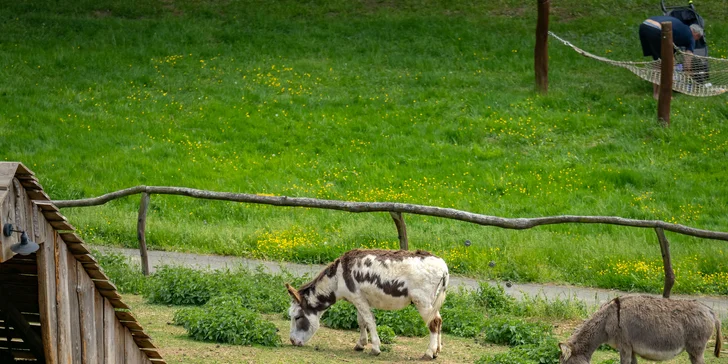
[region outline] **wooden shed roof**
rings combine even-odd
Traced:
[[[83,241],[74,231],[75,229],[60,212],[58,208],[52,203],[50,198],[44,191],[34,173],[20,162],[0,162],[0,201],[2,201],[13,183],[14,177],[23,186],[28,196],[38,208],[48,222],[57,232],[77,261],[81,263],[83,267],[88,274],[101,296],[105,297],[114,308],[116,316],[120,323],[129,330],[136,344],[153,363],[165,363],[157,349],[134,315],[129,311],[130,307],[123,302],[115,286],[104,272],[97,260],[93,257]]]

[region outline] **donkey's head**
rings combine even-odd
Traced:
[[[582,353],[574,353],[572,344],[566,343],[559,343],[559,347],[561,351],[561,354],[559,360],[559,364],[589,364],[589,359]]]
[[[324,310],[319,311],[312,309],[306,299],[294,288],[288,284],[285,285],[292,300],[288,313],[291,320],[290,339],[291,343],[296,346],[302,346],[311,339],[320,326],[320,316]]]

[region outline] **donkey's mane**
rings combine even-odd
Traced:
[[[316,284],[322,280],[324,276],[331,278],[336,274],[340,260],[338,257],[336,260],[331,263],[318,274],[314,279],[300,287],[298,291],[302,292],[313,289],[315,289]]]

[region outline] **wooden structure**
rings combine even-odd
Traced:
[[[79,237],[73,233],[74,229],[51,201],[32,172],[20,163],[0,162],[0,227],[10,223],[15,230],[24,231],[29,239],[40,244],[37,252],[26,255],[17,255],[9,248],[21,240],[21,233],[0,234],[0,362],[4,363],[18,360],[46,363],[100,363],[159,364],[164,362],[153,343],[124,303],[116,289]]]

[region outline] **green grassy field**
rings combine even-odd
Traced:
[[[167,0],[163,1],[0,2],[0,160],[21,161],[33,170],[53,200],[89,197],[137,185],[166,185],[223,191],[362,201],[393,201],[447,207],[495,216],[604,215],[660,220],[727,232],[728,178],[724,165],[728,154],[727,97],[698,98],[675,94],[671,128],[658,126],[650,85],[627,72],[583,57],[552,40],[550,44],[550,88],[547,97],[534,93],[533,54],[536,4],[519,1],[251,1],[235,2]],[[480,277],[543,282],[562,282],[625,289],[660,291],[662,278],[659,248],[654,231],[622,227],[565,225],[514,231],[425,217],[406,216],[411,247],[428,249],[447,259],[452,271]],[[180,197],[152,196],[147,239],[151,248],[323,263],[354,247],[397,247],[397,234],[389,214],[360,214],[203,201]],[[659,1],[564,1],[552,3],[551,30],[587,50],[612,59],[642,61],[636,27],[645,17],[659,13]],[[668,234],[678,275],[674,292],[728,293],[728,243]],[[62,210],[87,242],[136,247],[137,196],[98,207]],[[706,20],[712,57],[727,57],[728,10],[721,1],[702,1],[695,5]]]

